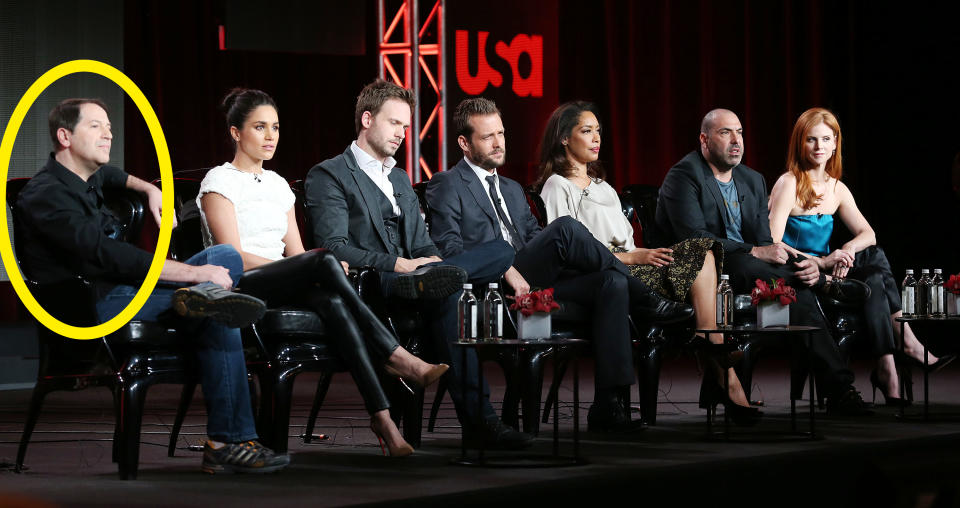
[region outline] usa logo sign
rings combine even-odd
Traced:
[[[502,41],[497,41],[494,48],[497,56],[509,64],[512,76],[512,90],[517,97],[543,97],[543,37],[539,35],[517,34],[508,44]],[[478,95],[484,92],[488,84],[497,87],[502,86],[504,79],[500,72],[491,67],[488,61],[485,48],[490,32],[480,31],[476,32],[477,44],[477,71],[475,75],[470,74],[468,61],[470,38],[468,30],[455,30],[455,74],[460,88],[469,95]],[[522,76],[519,69],[522,54],[526,54],[530,61],[530,70],[527,76]]]

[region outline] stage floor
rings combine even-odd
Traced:
[[[309,373],[299,377],[290,433],[291,467],[272,475],[204,475],[200,471],[201,454],[187,448],[204,440],[204,410],[198,394],[182,433],[176,458],[166,457],[166,445],[180,387],[156,386],[147,395],[138,480],[121,482],[111,460],[112,414],[110,393],[103,388],[48,396],[26,457],[27,472],[16,474],[12,469],[30,390],[0,392],[0,506],[155,506],[314,506],[384,503],[431,505],[491,505],[495,503],[548,502],[555,505],[709,501],[723,505],[913,506],[956,505],[960,473],[960,372],[957,363],[931,376],[932,414],[957,417],[929,422],[897,420],[894,408],[877,407],[875,416],[838,418],[817,411],[817,429],[822,439],[777,439],[768,433],[790,429],[787,366],[785,359],[766,358],[754,377],[754,399],[763,398],[765,418],[756,428],[733,428],[732,442],[705,440],[705,411],[697,408],[698,376],[694,361],[683,358],[666,362],[662,377],[658,425],[628,437],[586,433],[586,413],[592,398],[592,366],[586,360],[581,367],[581,453],[589,463],[580,466],[545,468],[476,468],[450,464],[460,454],[460,430],[447,398],[435,433],[424,432],[422,447],[410,458],[383,458],[349,374],[336,375],[315,430],[330,437],[324,441],[306,445],[300,440],[317,377]],[[561,451],[569,453],[572,430],[572,396],[569,377],[561,392]],[[871,400],[867,364],[854,364],[858,388]],[[550,453],[552,424],[543,425],[533,451]],[[486,370],[496,401],[502,395],[502,376],[491,363]],[[806,426],[806,402],[799,405],[801,427]],[[914,390],[922,396],[921,383]]]

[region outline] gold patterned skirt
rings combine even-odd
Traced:
[[[632,275],[638,278],[651,288],[666,298],[676,301],[686,301],[690,288],[702,269],[707,252],[712,251],[714,256],[717,274],[722,273],[723,255],[723,248],[721,243],[709,238],[691,238],[670,246],[674,260],[670,265],[660,267],[651,265],[632,265],[628,266]],[[613,247],[613,252],[626,252],[621,247]]]

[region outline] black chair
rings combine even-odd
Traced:
[[[133,320],[106,337],[89,340],[76,340],[63,337],[37,323],[40,359],[37,382],[33,392],[16,461],[16,471],[21,472],[28,444],[46,394],[60,390],[73,391],[96,386],[108,387],[113,393],[116,423],[113,444],[113,461],[118,463],[120,479],[136,479],[138,470],[141,424],[144,400],[149,387],[158,383],[196,383],[195,368],[192,352],[186,347],[190,339],[179,336],[177,331],[158,322]],[[47,311],[62,321],[77,326],[92,326],[100,323],[95,306],[97,300],[94,284],[80,277],[53,284],[42,284],[29,280],[25,281],[32,294]],[[120,226],[115,238],[127,241],[138,237],[145,215],[145,207],[139,194],[133,191],[104,189],[105,203],[119,220]],[[14,179],[7,183],[7,201],[11,206],[15,237],[19,228],[15,207],[19,192],[30,179]],[[25,246],[17,243],[17,253],[21,256]]]

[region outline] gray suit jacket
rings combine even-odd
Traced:
[[[430,235],[439,248],[443,257],[454,256],[479,245],[502,237],[496,212],[491,204],[486,183],[481,182],[465,160],[461,159],[451,170],[435,174],[427,185],[427,199],[430,210],[431,224]],[[541,229],[531,212],[523,189],[519,183],[499,175],[499,185],[504,204],[512,221],[525,242],[529,242]]]
[[[656,215],[656,228],[654,236],[654,246],[668,246],[689,238],[701,237],[712,238],[722,243],[726,253],[749,252],[753,246],[770,245],[772,241],[769,225],[767,203],[768,199],[765,181],[762,175],[742,164],[733,168],[733,175],[741,205],[741,233],[745,244],[727,238],[726,229],[728,217],[718,185],[710,167],[699,151],[693,151],[672,167],[666,176],[660,189]]]
[[[397,256],[389,254],[387,234],[378,203],[378,195],[383,193],[359,168],[349,146],[344,153],[312,167],[305,180],[305,206],[311,220],[315,245],[332,251],[337,257],[353,266],[372,266],[378,270],[388,272],[394,271]],[[394,167],[389,176],[402,214],[402,244],[412,258],[439,255],[438,250],[429,237],[420,212],[419,203],[405,171]]]

